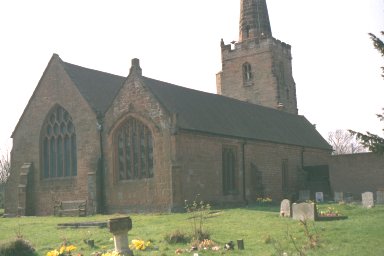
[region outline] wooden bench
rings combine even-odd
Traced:
[[[72,201],[60,201],[55,204],[54,209],[54,215],[57,216],[86,216],[87,214],[87,201],[85,200],[76,200]]]

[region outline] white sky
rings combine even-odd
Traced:
[[[108,1],[87,0],[17,0],[0,2],[0,118],[0,149],[11,148],[11,142],[9,138],[53,53],[57,53],[64,61],[86,67],[124,76],[128,74],[132,58],[139,58],[145,76],[208,92],[216,92],[215,74],[221,70],[220,41],[222,37],[226,44],[233,40],[238,40],[239,0],[115,0]],[[384,106],[384,81],[381,77],[380,66],[384,66],[384,60],[373,47],[367,33],[371,32],[377,35],[384,30],[384,0],[267,0],[273,37],[292,45],[293,73],[297,88],[299,114],[304,115],[311,122],[317,125],[318,131],[326,138],[329,132],[338,129],[351,129],[375,132],[381,135],[384,124],[375,116]]]

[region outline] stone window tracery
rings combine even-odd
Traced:
[[[77,157],[76,134],[72,119],[68,112],[60,106],[56,106],[50,113],[43,127],[42,140],[42,167],[43,173],[42,175],[44,179],[77,176]]]
[[[115,134],[115,142],[116,164],[119,180],[134,180],[148,178],[153,178],[153,145],[152,134],[149,128],[135,118],[129,118],[117,131]]]

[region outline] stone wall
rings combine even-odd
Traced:
[[[374,192],[380,189],[384,189],[384,156],[371,153],[360,153],[358,154],[340,155],[332,156],[330,159],[330,176],[332,191],[337,192],[352,193],[355,199],[361,200],[361,193],[368,191]]]
[[[171,118],[164,110],[150,92],[142,83],[139,76],[130,76],[117,96],[112,105],[105,115],[105,140],[104,140],[107,171],[106,180],[107,206],[108,212],[156,211],[171,211],[172,205],[172,190],[171,186],[172,158],[171,130],[172,122]],[[124,121],[131,117],[137,119],[150,129],[153,137],[154,153],[154,177],[137,180],[119,180],[115,160],[114,136],[116,131]]]
[[[304,163],[309,165],[326,164],[329,155],[329,151],[319,150],[309,150],[306,154],[301,147],[232,138],[225,138],[211,135],[182,132],[177,135],[177,163],[181,169],[181,177],[183,199],[190,200],[197,194],[201,194],[202,199],[218,203],[241,203],[246,201],[253,202],[260,196],[269,197],[276,201],[288,197],[290,198],[295,197],[299,190],[305,187],[305,177],[303,177],[302,164]],[[222,184],[222,150],[223,146],[230,146],[236,149],[237,155],[237,173],[236,177],[238,190],[238,193],[233,195],[224,195]],[[283,190],[282,160],[287,159],[287,173],[286,188]],[[263,189],[262,194],[257,187],[257,180],[254,178],[261,178]],[[316,152],[318,156],[317,159],[311,156]],[[255,176],[254,171],[259,172],[259,176]]]
[[[34,187],[29,197],[33,201],[34,209],[26,210],[32,214],[41,215],[53,214],[53,199],[62,200],[87,199],[87,184],[88,172],[96,170],[97,164],[97,160],[99,152],[98,134],[96,128],[96,116],[73,83],[65,72],[58,56],[54,55],[49,63],[24,112],[13,134],[13,148],[11,154],[11,165],[12,167],[6,190],[6,202],[5,209],[6,213],[16,214],[18,205],[18,186],[20,182],[20,172],[24,163],[32,163],[33,167],[33,182],[27,185]],[[40,153],[41,147],[41,140],[40,136],[42,127],[50,111],[57,105],[61,106],[69,112],[72,118],[75,128],[77,139],[78,160],[77,177],[60,178],[47,180],[42,179],[42,173]]]

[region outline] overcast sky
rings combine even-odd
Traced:
[[[64,61],[86,67],[127,77],[132,58],[139,58],[145,76],[191,88],[214,93],[216,89],[215,74],[221,70],[220,43],[221,37],[227,43],[238,39],[238,25],[241,0],[113,0],[109,1],[87,0],[20,0],[0,2],[0,93],[0,114],[1,118],[0,135],[0,150],[11,149],[11,134],[41,77],[53,53],[57,53]],[[384,126],[375,116],[384,106],[384,81],[380,75],[384,60],[373,47],[367,33],[371,32],[377,35],[384,30],[384,0],[267,0],[273,37],[292,45],[293,73],[297,88],[299,114],[305,116],[312,123],[317,125],[317,129],[325,137],[335,129],[354,129],[360,131],[370,131],[383,135],[381,130]]]

